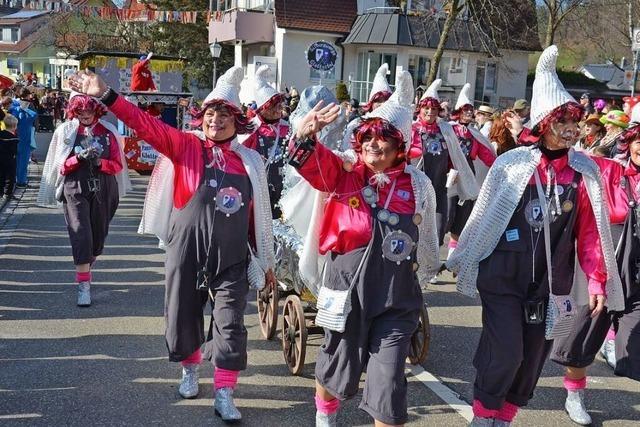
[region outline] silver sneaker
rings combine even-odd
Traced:
[[[491,418],[486,418],[475,416],[474,417],[469,425],[469,427],[493,427],[496,420],[497,419]]]
[[[233,389],[229,387],[223,387],[215,391],[214,409],[216,414],[221,417],[223,421],[237,421],[241,420],[241,414],[234,404],[233,397]]]
[[[592,422],[592,420],[586,409],[584,402],[584,390],[571,391],[569,389],[565,403],[565,408],[571,420],[580,425],[590,425]]]
[[[86,281],[82,281],[84,282],[79,282],[78,287],[77,306],[83,307],[87,307],[91,305],[90,286],[90,282]]]
[[[199,385],[198,364],[187,364],[182,367],[182,379],[179,388],[179,393],[183,398],[188,399],[194,398],[198,395],[199,391]]]
[[[615,340],[606,340],[600,350],[601,354],[604,358],[608,365],[614,369],[615,369],[616,365],[615,344]]]
[[[325,414],[317,410],[316,415],[316,427],[337,427],[337,411],[331,414]]]

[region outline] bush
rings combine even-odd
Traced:
[[[336,97],[339,102],[348,101],[350,100],[350,96],[348,92],[346,84],[342,81],[339,81],[336,86]]]

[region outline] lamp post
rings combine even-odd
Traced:
[[[213,87],[214,89],[216,84],[217,78],[217,62],[221,54],[222,48],[222,46],[217,42],[217,38],[213,43],[209,45],[211,55],[213,58]]]

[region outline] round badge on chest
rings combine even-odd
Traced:
[[[562,208],[562,212],[566,213],[570,212],[573,208],[574,207],[574,203],[570,200],[566,200],[562,203],[561,210]]]
[[[242,200],[242,195],[236,188],[232,187],[229,187],[220,189],[215,199],[216,203],[216,209],[226,214],[227,217],[239,211],[244,204]]]
[[[397,230],[386,235],[383,241],[382,246],[383,256],[394,263],[395,261],[399,266],[402,261],[411,259],[410,255],[415,245],[412,238],[407,233]]]

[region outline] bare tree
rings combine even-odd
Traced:
[[[441,59],[452,28],[459,14],[464,9],[464,0],[450,0],[444,7],[447,13],[447,14],[441,33],[440,38],[431,62],[427,84],[431,84],[437,77]]]
[[[563,21],[573,13],[580,7],[589,3],[589,0],[542,0],[541,6],[545,13],[546,17],[544,40],[544,48],[554,44],[556,33]]]

